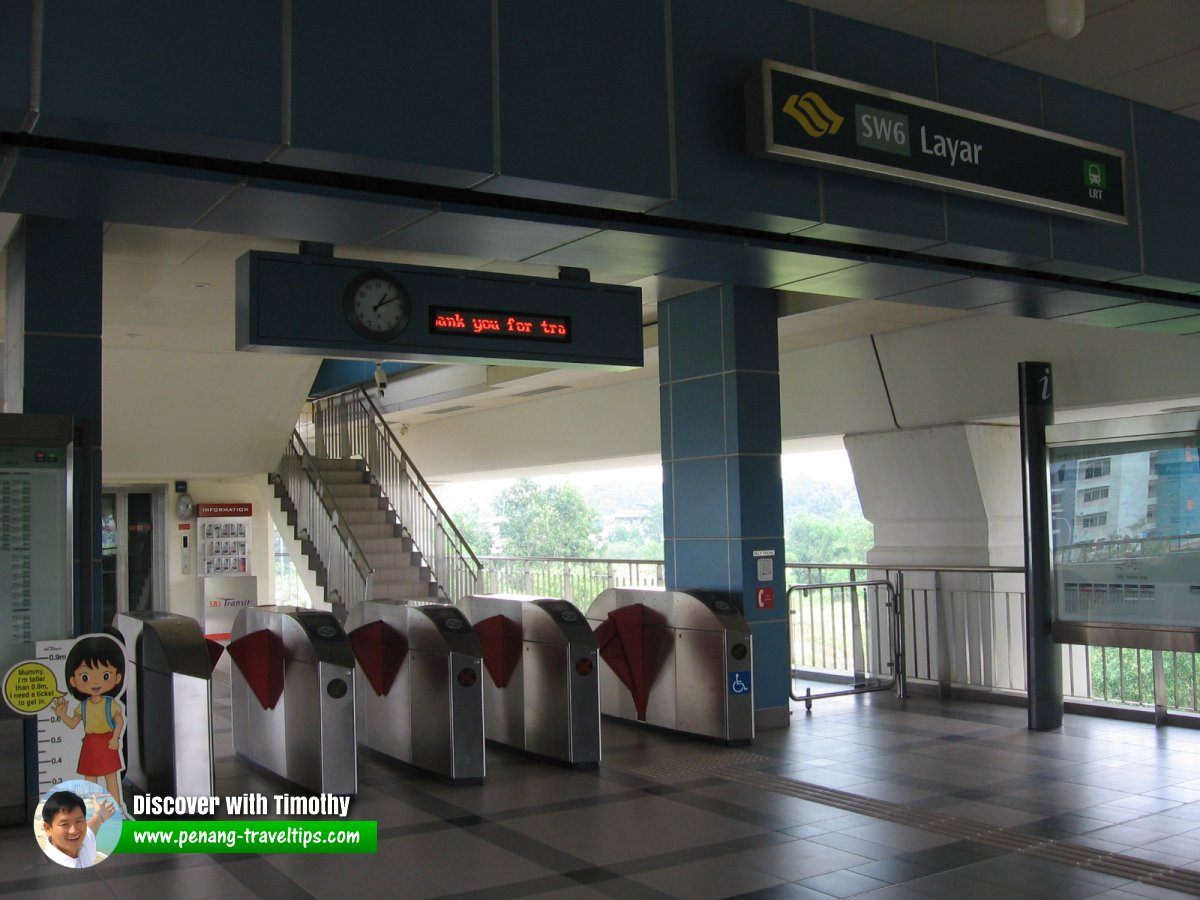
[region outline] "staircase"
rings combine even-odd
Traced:
[[[420,552],[414,549],[413,541],[396,518],[376,481],[362,460],[318,459],[314,461],[323,481],[341,512],[341,519],[362,550],[373,573],[369,599],[436,599],[439,593],[438,587]]]
[[[359,603],[374,599],[455,601],[475,591],[481,565],[367,394],[357,390],[313,402],[307,409],[270,480],[292,530],[334,613],[342,618]]]

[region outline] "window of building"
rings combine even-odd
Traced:
[[[1080,524],[1080,528],[1094,528],[1106,525],[1108,516],[1106,512],[1088,515],[1081,517]]]
[[[1095,502],[1109,498],[1109,486],[1088,489],[1081,491],[1080,503]]]
[[[1092,479],[1109,476],[1111,469],[1111,458],[1107,457],[1100,459],[1090,460],[1084,463],[1083,479]]]

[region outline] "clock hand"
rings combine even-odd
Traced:
[[[376,312],[382,306],[393,301],[399,300],[401,295],[397,294],[392,296],[381,299],[373,308]]]

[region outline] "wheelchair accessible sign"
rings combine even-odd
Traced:
[[[748,671],[728,672],[728,677],[729,693],[732,695],[745,695],[751,693],[751,673]]]

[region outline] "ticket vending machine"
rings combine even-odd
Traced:
[[[206,640],[196,620],[172,613],[148,611],[116,614],[113,625],[122,636],[132,674],[126,681],[127,720],[125,738],[127,757],[126,779],[138,789],[153,795],[214,796],[214,759],[211,710],[213,669],[223,650],[219,644]]]
[[[598,658],[596,640],[583,614],[572,603],[559,599],[509,594],[467,596],[458,603],[471,620],[481,645],[487,675],[484,686],[485,726],[488,740],[582,768],[596,766],[600,759]]]
[[[602,592],[588,609],[588,618],[595,630],[602,660],[601,686],[604,714],[736,744],[747,743],[754,738],[753,669],[751,634],[748,623],[726,594],[702,592],[687,593],[643,588],[612,588]]]
[[[233,661],[231,680],[233,741],[235,751],[249,762],[311,792],[350,795],[357,794],[357,765],[354,708],[355,698],[355,660],[346,634],[332,613],[290,606],[266,606],[241,609],[235,621],[228,650]]]
[[[357,727],[360,744],[370,749],[461,784],[481,783],[485,774],[482,650],[470,622],[457,607],[429,601],[374,600],[361,603],[350,612],[345,625],[358,666],[359,688],[356,698]]]

